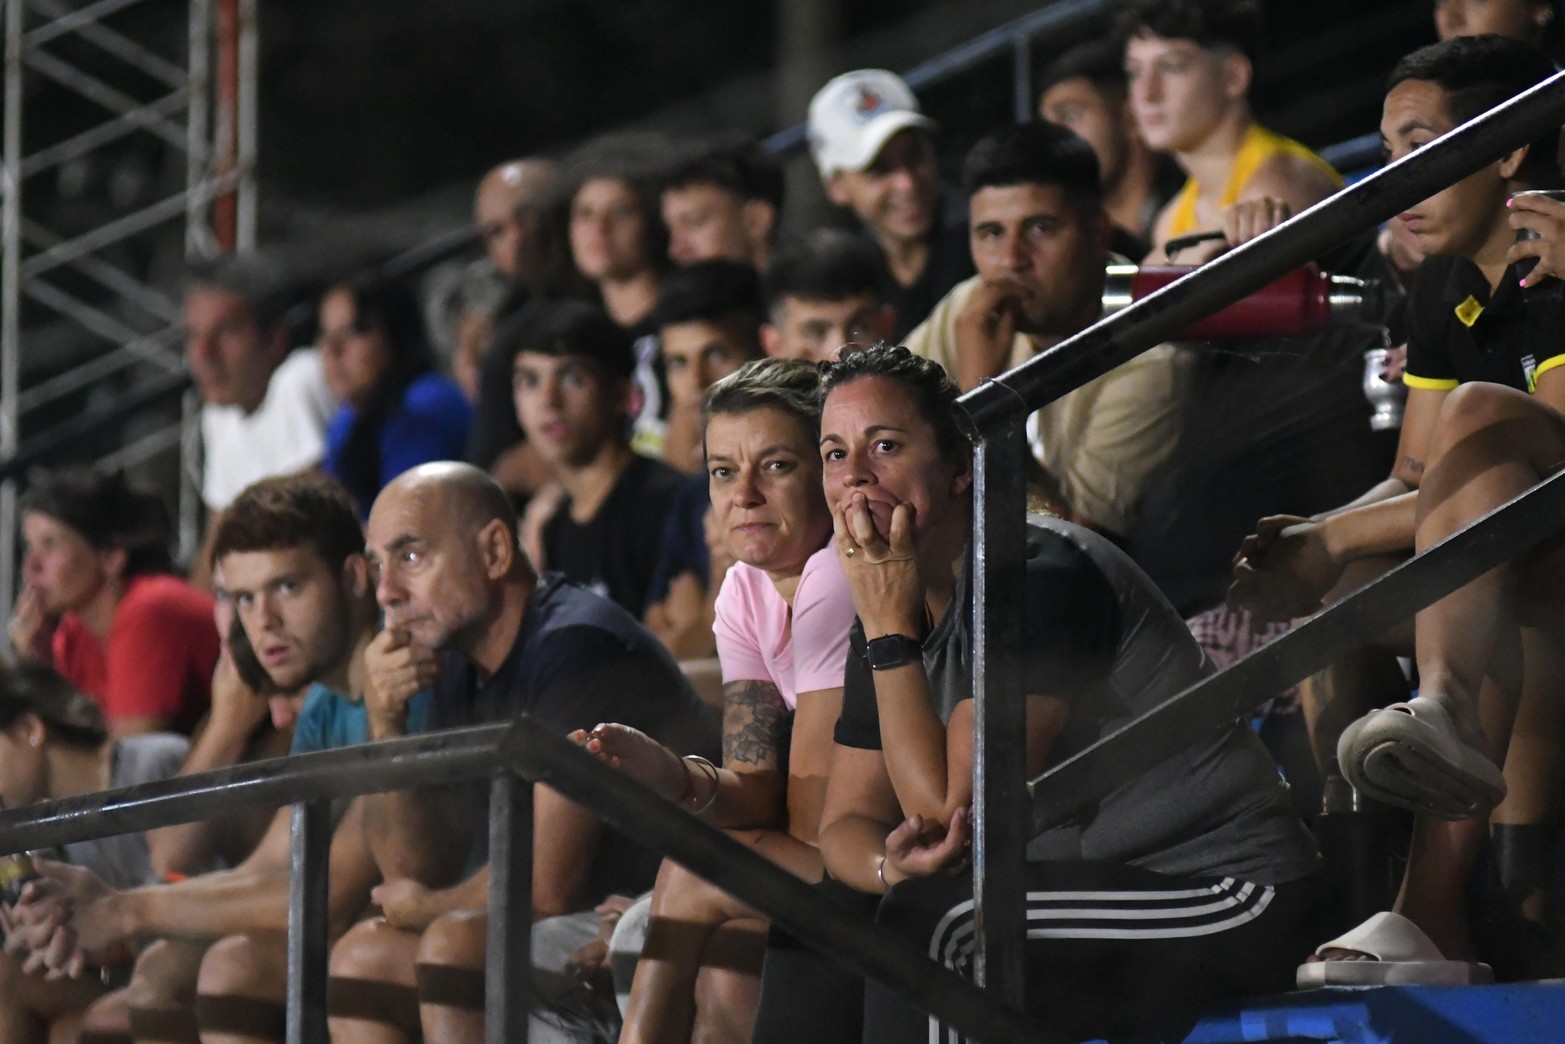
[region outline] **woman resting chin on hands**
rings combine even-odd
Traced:
[[[971,529],[971,449],[957,424],[956,389],[938,366],[901,348],[879,346],[844,358],[825,373],[820,445],[826,496],[833,509],[833,543],[857,608],[820,838],[825,867],[882,924],[959,971],[968,969],[973,946],[972,884],[967,858],[973,763]],[[1292,811],[1268,755],[1248,730],[1238,724],[1145,771],[1075,820],[1035,836],[1027,847],[1028,1010],[1070,1039],[1163,1031],[1208,999],[1288,987],[1308,931],[1304,879],[1318,860],[1309,835]],[[1140,571],[1115,546],[1088,530],[1057,519],[1029,518],[1023,561],[1026,595],[1018,664],[1024,683],[1028,775],[1076,753],[1201,678],[1209,668],[1184,623]],[[922,1039],[936,1032],[916,1004],[873,982],[854,990],[819,955],[772,946],[768,953],[755,1041],[862,1039],[869,1042]]]

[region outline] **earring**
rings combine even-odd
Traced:
[[[40,744],[41,740],[39,736],[35,734],[29,737],[30,746],[37,748]]]

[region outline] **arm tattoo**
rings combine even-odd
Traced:
[[[768,681],[750,680],[731,683],[725,687],[724,700],[723,760],[725,764],[767,765],[779,759],[785,753],[791,724],[791,716],[777,687]]]
[[[1421,476],[1424,471],[1424,462],[1409,455],[1403,456],[1402,466],[1408,473]]]

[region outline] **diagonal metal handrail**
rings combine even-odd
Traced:
[[[1192,686],[1031,781],[1034,829],[1039,832],[1066,820],[1072,813],[1110,794],[1150,766],[1229,726],[1281,691],[1331,663],[1370,635],[1381,633],[1486,572],[1565,529],[1565,471],[1551,477],[1420,554],[1390,570],[1219,673]]]
[[[328,800],[379,791],[447,784],[492,773],[497,765],[497,753],[508,727],[502,724],[426,733],[388,741],[247,763],[227,768],[0,811],[0,855],[52,847],[107,836],[138,832],[186,822],[227,817],[239,810],[278,807],[295,802]]]
[[[0,855],[227,815],[241,809],[295,806],[295,852],[290,921],[290,951],[312,949],[314,967],[323,969],[325,845],[320,826],[323,801],[416,786],[442,786],[489,776],[501,779],[494,791],[514,797],[491,804],[494,838],[526,847],[532,835],[514,806],[520,795],[502,779],[508,766],[524,778],[540,780],[591,809],[609,825],[655,850],[670,852],[690,868],[818,946],[826,947],[846,966],[872,975],[912,997],[925,1009],[992,1044],[1048,1044],[1059,1039],[1019,1012],[1000,1004],[885,929],[853,917],[836,904],[717,829],[704,824],[525,716],[512,723],[427,733],[400,739],[269,760],[0,812]],[[290,1040],[320,1039],[304,1029],[305,1021],[322,1010],[319,1004],[290,1004]],[[509,922],[512,910],[527,909],[518,890],[491,898],[491,915]],[[292,999],[308,996],[296,976],[289,983]],[[508,958],[525,962],[526,947],[510,949]],[[529,860],[512,858],[510,869],[524,872]]]
[[[933,961],[896,935],[857,920],[801,880],[719,830],[701,822],[590,755],[571,742],[525,717],[517,720],[501,749],[506,764],[522,778],[546,785],[587,808],[608,825],[654,851],[661,852],[760,911],[774,923],[853,970],[895,986],[916,1002],[989,1044],[1060,1040],[1026,1015],[986,995],[979,987]]]
[[[1016,613],[1024,595],[1018,526],[1026,506],[1023,469],[1011,465],[1024,416],[1111,370],[1349,238],[1376,225],[1565,122],[1565,74],[1561,72],[1244,245],[963,395],[960,401],[977,436],[975,475],[983,478],[973,519],[975,666],[973,685],[975,745],[994,752],[974,779],[974,835],[976,948],[983,965],[995,968],[999,996],[1020,999],[1026,935],[1016,914],[1014,879],[1022,871],[1024,840],[1014,826],[1031,818],[1035,826],[1053,814],[1048,801],[1076,802],[1078,793],[1055,795],[1059,782],[1028,781],[1016,736],[1023,693],[1016,643],[990,638],[1014,633]],[[1134,745],[1124,737],[1102,740],[1070,779],[1074,785],[1088,774],[1126,782],[1150,765],[1141,748],[1190,735],[1165,724],[1160,737],[1152,724]],[[1209,728],[1209,718],[1173,708],[1161,721],[1183,721],[1182,712]],[[986,916],[984,898],[993,895],[1001,902]],[[1343,652],[1353,644],[1342,640],[1335,651]]]
[[[1480,115],[1420,149],[1313,206],[1280,225],[1060,343],[996,379],[966,393],[960,400],[980,431],[989,430],[1010,417],[1031,412],[1176,335],[1182,329],[1253,292],[1355,235],[1374,227],[1565,122],[1565,73],[1557,73],[1533,88]]]

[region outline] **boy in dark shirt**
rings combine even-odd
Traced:
[[[563,496],[535,500],[524,528],[536,527],[540,565],[604,594],[640,619],[656,562],[659,539],[681,474],[661,462],[632,452],[627,437],[633,358],[631,337],[597,306],[579,301],[536,302],[499,330],[514,361],[514,390],[518,417],[530,443],[556,468]]]

